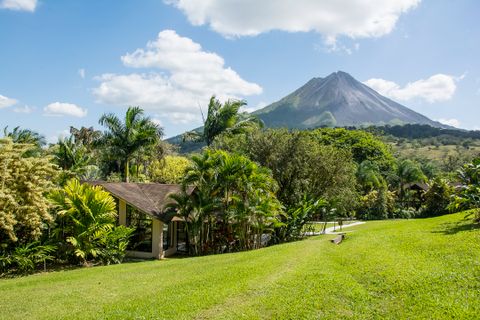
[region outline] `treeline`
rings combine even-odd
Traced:
[[[367,131],[378,134],[383,135],[391,135],[395,137],[401,138],[412,139],[420,139],[437,137],[446,136],[464,139],[480,139],[480,130],[472,131],[457,129],[449,129],[439,128],[433,127],[429,125],[417,124],[406,124],[404,125],[398,125],[392,126],[388,125],[384,126],[372,126],[364,129]]]

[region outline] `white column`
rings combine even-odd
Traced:
[[[152,228],[152,255],[157,259],[161,259],[164,257],[163,244],[163,222],[157,219],[153,219]]]
[[[126,226],[126,203],[124,200],[120,199],[119,200],[119,224],[125,226]]]

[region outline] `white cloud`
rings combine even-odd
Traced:
[[[87,110],[80,107],[74,104],[68,103],[55,102],[48,105],[44,108],[45,115],[54,116],[62,116],[64,115],[78,117],[85,117],[87,114]]]
[[[181,10],[194,26],[209,25],[211,29],[227,37],[253,36],[274,30],[278,30],[290,32],[307,32],[312,31],[322,34],[329,43],[335,42],[337,37],[341,35],[353,38],[379,37],[391,33],[400,15],[417,6],[421,0],[397,0],[393,1],[377,0],[360,1],[340,0],[237,0],[230,1],[220,0],[199,1],[195,0],[165,0],[165,2],[174,6]]]
[[[219,99],[238,98],[262,93],[262,89],[259,85],[245,81],[230,67],[226,67],[223,58],[214,53],[204,51],[199,44],[188,38],[179,36],[175,31],[167,30],[160,32],[157,39],[148,43],[146,49],[138,49],[121,57],[125,66],[136,68],[143,68],[150,69],[146,72],[126,74],[104,74],[96,79],[102,83],[93,90],[98,102],[115,105],[139,105],[144,108],[154,111],[163,117],[168,117],[173,121],[179,123],[187,123],[194,119],[198,122],[201,118],[199,106],[205,107],[211,95],[215,94]],[[162,71],[151,71],[157,69]]]
[[[152,122],[158,126],[162,126],[162,121],[160,119],[156,118],[152,118],[151,121]]]
[[[35,107],[31,107],[27,105],[22,106],[24,107],[15,107],[13,110],[14,112],[19,113],[29,114],[33,112],[36,108]]]
[[[56,133],[54,135],[47,137],[47,143],[55,144],[56,143],[61,139],[64,139],[70,136],[70,132],[68,129],[64,129],[66,130],[56,131]]]
[[[0,0],[0,9],[6,9],[18,11],[25,11],[34,12],[36,8],[37,4],[37,0]]]
[[[78,72],[79,76],[83,79],[85,79],[85,74],[86,76],[85,71],[85,69],[82,68],[78,70]]]
[[[406,101],[414,99],[422,99],[430,103],[446,101],[452,98],[456,90],[456,82],[460,81],[463,77],[457,77],[444,74],[437,74],[426,79],[422,79],[408,83],[403,87],[394,82],[377,78],[373,78],[366,81],[364,83],[381,94],[386,96],[395,100]]]
[[[448,119],[440,118],[435,120],[443,124],[455,127],[460,127],[460,121],[457,119],[451,118],[453,119]]]
[[[9,107],[15,105],[18,101],[16,99],[5,97],[7,96],[0,95],[0,109]]]

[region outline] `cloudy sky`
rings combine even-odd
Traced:
[[[129,105],[139,105],[166,130],[167,137],[201,125],[200,108],[206,109],[206,101],[213,93],[222,99],[239,98],[247,100],[250,111],[280,99],[314,77],[323,77],[338,70],[345,71],[385,95],[433,119],[466,129],[480,129],[480,24],[479,20],[480,2],[476,0],[318,0],[82,0],[0,0],[0,128],[20,126],[39,131],[53,142],[71,126],[97,126],[100,115],[107,112],[123,114]]]

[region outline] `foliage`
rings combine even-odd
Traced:
[[[70,133],[73,137],[76,144],[80,144],[90,150],[91,149],[98,143],[101,138],[102,134],[101,131],[96,130],[92,127],[86,128],[87,127],[82,127],[78,129],[72,126],[70,128]]]
[[[60,184],[63,185],[68,180],[74,177],[83,180],[98,180],[100,174],[99,169],[95,164],[94,155],[82,142],[76,142],[76,139],[73,135],[67,138],[60,138],[57,144],[49,150],[53,154],[56,164],[63,169],[60,179]]]
[[[207,117],[204,121],[203,131],[201,133],[196,130],[188,132],[184,135],[184,140],[203,141],[209,146],[211,145],[216,137],[223,133],[239,133],[247,131],[251,129],[263,126],[263,123],[257,118],[246,113],[240,114],[239,112],[240,108],[246,105],[246,102],[242,100],[227,100],[223,105],[219,100],[212,96],[209,102]]]
[[[458,175],[460,180],[462,184],[461,188],[452,202],[449,206],[449,209],[453,211],[464,210],[469,209],[473,209],[472,214],[474,214],[476,220],[480,222],[480,158],[476,158],[470,163],[463,166],[463,168],[458,171]]]
[[[395,168],[395,161],[389,146],[377,138],[371,133],[359,130],[349,130],[342,128],[320,128],[312,131],[312,134],[319,143],[323,145],[330,145],[342,150],[349,150],[353,156],[353,160],[358,164],[362,163],[363,161],[368,160],[376,165],[383,174],[385,174]]]
[[[36,148],[40,148],[46,144],[45,137],[34,131],[27,129],[22,129],[18,126],[13,129],[12,131],[8,131],[8,126],[4,128],[4,138],[9,138],[15,143],[29,144],[35,146]]]
[[[417,215],[418,217],[418,212],[415,208],[409,207],[399,207],[401,208],[396,208],[394,212],[394,218],[403,219],[408,219],[415,218]]]
[[[176,202],[169,207],[177,210],[177,214],[186,220],[191,241],[192,253],[198,254],[226,252],[251,249],[262,246],[262,234],[271,233],[272,229],[278,222],[278,215],[282,213],[280,204],[274,194],[277,186],[268,169],[260,167],[246,157],[221,151],[206,150],[203,154],[192,157],[192,165],[188,168],[183,181],[184,193],[172,197]],[[192,193],[187,193],[187,187],[194,188]]]
[[[412,160],[406,159],[399,162],[396,173],[396,177],[398,182],[399,190],[399,200],[402,206],[405,206],[406,202],[411,199],[407,190],[406,189],[408,184],[424,182],[428,179],[423,173],[418,164]]]
[[[39,239],[46,225],[52,222],[53,218],[49,212],[50,206],[45,194],[54,187],[52,181],[57,174],[56,167],[49,157],[38,158],[26,156],[33,146],[31,145],[13,143],[10,139],[1,139],[0,144],[0,248],[9,251],[8,247],[31,242]]]
[[[425,200],[422,209],[422,216],[434,216],[443,214],[448,213],[448,206],[451,201],[451,198],[453,194],[453,189],[446,180],[439,178],[435,178],[430,184],[429,190],[425,193],[424,198]]]
[[[53,253],[56,249],[56,247],[52,245],[42,245],[38,242],[30,242],[30,243],[17,246],[12,252],[2,252],[0,249],[0,277],[2,273],[8,274],[17,273],[25,274],[34,271],[37,266],[46,262],[54,259]]]
[[[160,160],[156,160],[151,164],[150,168],[151,176],[151,180],[155,182],[169,184],[176,184],[180,183],[185,173],[191,162],[188,158],[180,156],[168,155]]]
[[[115,114],[105,114],[100,118],[99,123],[107,128],[102,137],[101,143],[105,149],[105,152],[115,159],[119,160],[123,175],[124,181],[128,182],[130,173],[130,162],[136,153],[143,149],[147,149],[159,145],[160,138],[163,134],[163,130],[158,125],[154,123],[147,117],[143,116],[144,111],[138,107],[129,107],[127,111],[123,123]]]
[[[314,215],[318,215],[321,209],[325,209],[328,204],[325,200],[318,200],[308,199],[304,195],[304,199],[299,203],[297,207],[290,208],[286,214],[283,219],[284,223],[278,227],[276,234],[277,238],[273,240],[280,241],[284,241],[295,240],[303,236],[302,232],[306,224],[311,221]]]
[[[263,131],[258,130],[232,138],[226,135],[216,143],[215,147],[243,154],[261,165],[270,169],[274,178],[279,185],[278,198],[288,210],[296,208],[306,195],[309,199],[325,199],[331,207],[336,207],[341,215],[346,215],[353,208],[356,198],[355,168],[350,151],[320,144],[315,135],[305,131],[289,131],[285,129],[268,129]]]
[[[448,136],[455,138],[465,139],[468,138],[476,139],[480,139],[480,131],[470,131],[454,129],[446,129],[433,127],[428,125],[416,124],[405,124],[403,125],[390,126],[376,127],[371,127],[366,130],[370,131],[379,132],[385,134],[389,134],[398,137],[413,139],[426,138]]]
[[[132,230],[123,226],[115,226],[117,217],[115,201],[110,194],[99,186],[92,186],[88,184],[82,184],[76,179],[69,180],[63,189],[53,191],[50,196],[52,201],[56,207],[58,216],[57,221],[58,226],[55,232],[60,238],[71,245],[67,248],[67,255],[74,255],[82,264],[87,265],[90,260],[99,260],[105,263],[117,263],[122,261],[128,243],[128,239],[132,232]]]
[[[395,193],[388,190],[388,189],[385,183],[381,183],[376,189],[372,189],[363,196],[360,197],[359,208],[358,206],[357,213],[359,218],[367,220],[376,219],[384,219],[389,218],[389,214],[393,212],[395,201]]]
[[[359,184],[363,189],[363,190],[368,192],[381,187],[386,184],[385,180],[381,174],[379,168],[377,164],[369,160],[365,160],[358,166],[356,176],[357,176],[357,180]]]

